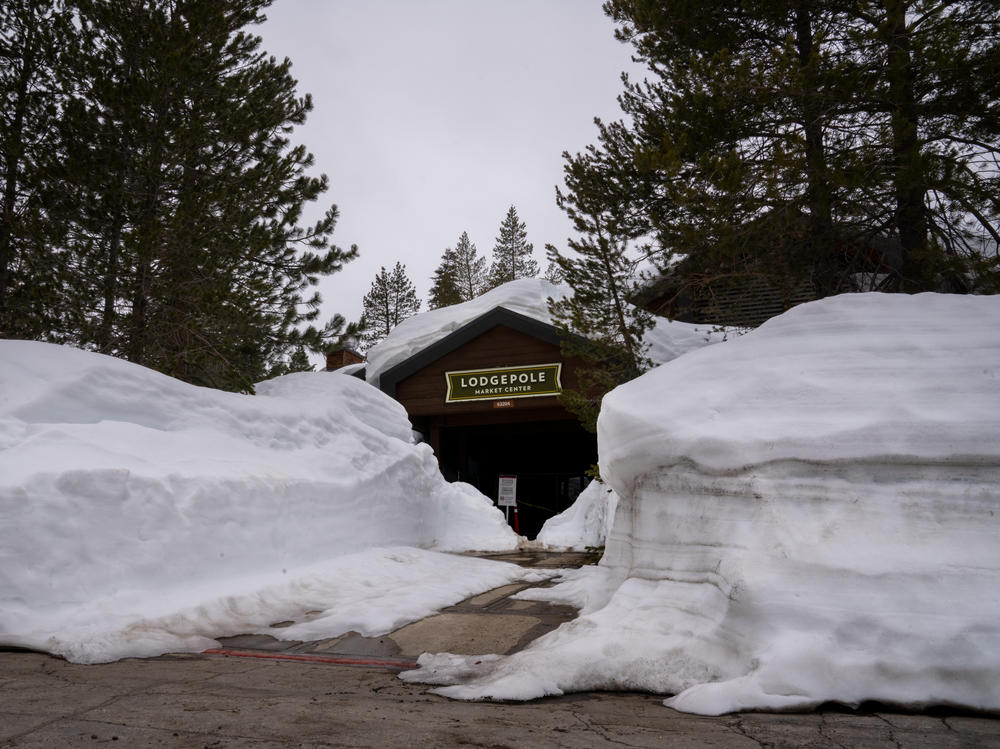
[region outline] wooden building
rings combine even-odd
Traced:
[[[577,363],[561,357],[558,331],[553,326],[502,307],[496,307],[380,374],[380,388],[404,406],[415,429],[422,433],[435,452],[446,479],[468,482],[496,501],[500,475],[517,475],[517,499],[521,534],[534,537],[546,519],[568,507],[586,484],[585,471],[597,461],[596,436],[584,430],[574,415],[564,410],[557,397],[562,387],[575,387]]]

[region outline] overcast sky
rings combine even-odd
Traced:
[[[446,247],[453,247],[464,230],[488,260],[508,206],[515,205],[544,271],[546,242],[564,248],[572,227],[555,204],[555,187],[562,184],[563,151],[577,152],[597,139],[593,118],[617,119],[621,71],[632,68],[629,47],[614,40],[614,24],[602,13],[600,0],[277,0],[267,11],[268,21],[257,29],[271,55],[291,58],[300,93],[312,93],[315,107],[306,124],[294,132],[293,141],[305,144],[316,157],[315,172],[328,174],[331,188],[309,217],[314,220],[333,202],[340,208],[340,221],[332,239],[339,246],[359,245],[360,258],[321,283],[323,321],[338,311],[352,321],[361,315],[362,300],[380,266],[403,262],[425,308],[431,277]]]

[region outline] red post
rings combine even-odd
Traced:
[[[519,525],[519,518],[517,505],[515,503],[514,508],[514,529],[516,534],[520,536]]]

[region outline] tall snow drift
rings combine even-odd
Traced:
[[[445,483],[429,446],[412,444],[410,426],[401,406],[362,381],[332,373],[298,373],[260,384],[255,397],[196,387],[118,359],[65,347],[22,341],[0,341],[0,642],[64,653],[78,660],[105,660],[185,645],[165,632],[158,644],[137,645],[120,633],[145,617],[166,615],[238,589],[245,593],[346,554],[399,545],[445,550],[515,548],[518,540],[489,500],[467,485]]]
[[[598,423],[601,473],[621,497],[601,567],[580,572],[546,596],[584,605],[583,615],[514,656],[477,665],[449,656],[424,656],[412,679],[450,685],[440,693],[459,698],[529,698],[583,689],[639,689],[674,695],[666,705],[706,715],[746,709],[802,709],[831,700],[853,705],[869,699],[915,707],[938,703],[1000,711],[1000,297],[843,295],[797,307],[741,338],[683,356],[608,394]]]

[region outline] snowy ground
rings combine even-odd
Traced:
[[[353,629],[375,635],[524,574],[519,567],[398,547],[444,550],[498,550],[515,548],[518,540],[489,500],[468,485],[445,483],[429,446],[413,444],[406,414],[398,404],[358,379],[333,373],[298,373],[260,384],[257,397],[198,388],[120,360],[66,347],[23,341],[0,341],[0,643],[42,649],[83,663],[205,647],[209,637],[262,631],[285,638],[332,636]],[[266,625],[304,613],[314,611],[306,625],[274,632]]]
[[[832,699],[851,705],[870,699],[910,706],[945,704],[1000,711],[1000,297],[846,295],[798,307],[745,336],[705,349],[703,332],[668,327],[680,357],[608,395],[599,425],[601,473],[619,498],[602,565],[571,572],[557,588],[521,594],[579,605],[583,615],[510,658],[426,655],[406,678],[437,683],[448,697],[524,699],[585,689],[638,689],[673,695],[666,704],[705,715],[744,709],[803,709]],[[209,647],[214,636],[258,632],[294,639],[330,637],[352,629],[372,636],[528,573],[510,565],[443,555],[427,549],[511,549],[518,541],[488,500],[466,485],[444,483],[428,447],[415,444],[400,406],[357,379],[331,373],[298,374],[263,384],[255,397],[195,388],[119,360],[47,344],[0,340],[0,643],[38,648],[84,662]],[[611,496],[594,487],[551,529],[550,544],[580,546],[606,532]],[[300,623],[288,629],[269,626],[286,618]]]
[[[741,338],[683,356],[608,394],[598,426],[601,473],[621,497],[601,566],[580,570],[556,588],[530,594],[582,606],[582,616],[506,659],[424,654],[420,668],[403,678],[443,685],[437,692],[455,698],[525,699],[587,689],[636,689],[676,695],[665,704],[704,715],[749,709],[803,709],[831,700],[852,705],[870,699],[916,707],[937,703],[1000,711],[1000,370],[1000,297],[868,295],[844,295],[798,307]]]

